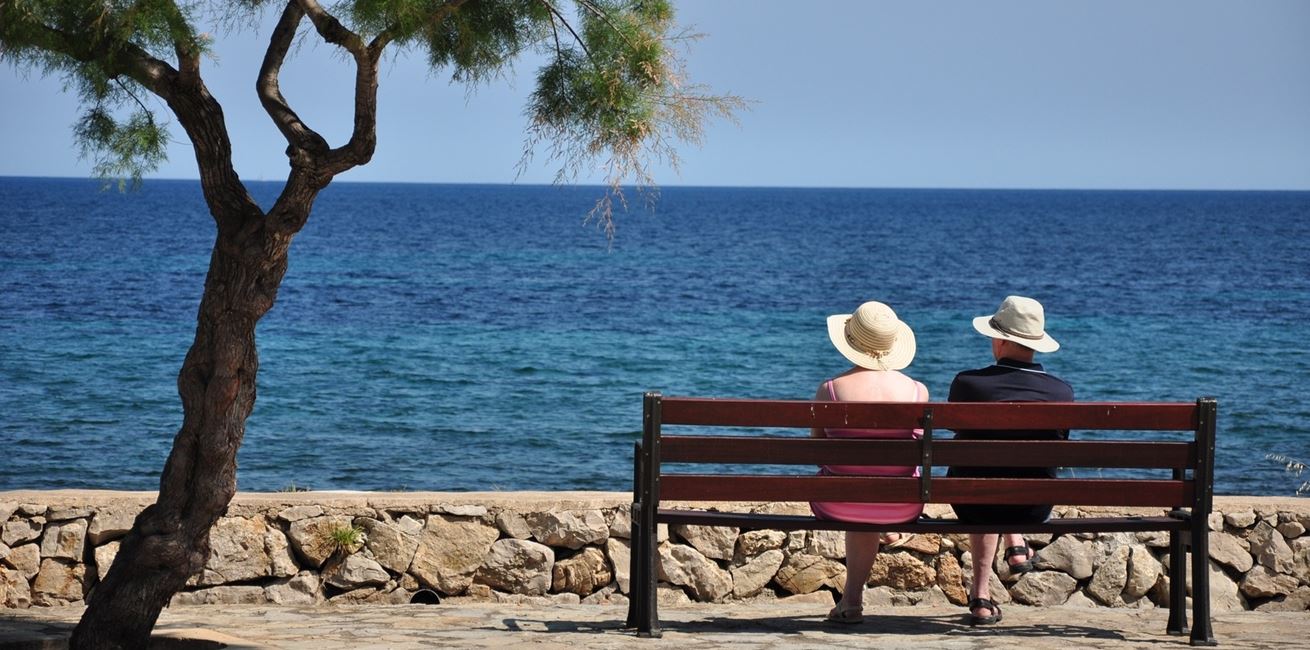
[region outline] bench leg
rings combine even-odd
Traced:
[[[637,540],[641,540],[640,511],[640,504],[634,501],[631,508],[630,556],[629,577],[629,604],[625,627],[630,629],[638,627],[643,603],[640,597],[641,574],[640,545]]]
[[[1166,632],[1171,635],[1183,635],[1189,632],[1187,620],[1186,603],[1186,545],[1182,532],[1174,530],[1169,533],[1170,562],[1168,567],[1170,583],[1169,600],[1169,617]]]
[[[640,573],[640,583],[635,580],[632,585],[633,597],[640,599],[638,607],[637,636],[645,638],[657,638],[663,636],[659,625],[657,604],[658,564],[659,559],[656,550],[657,527],[654,523],[653,513],[644,513],[640,537],[634,536],[635,546],[641,547],[639,553],[634,553],[634,566]]]
[[[1210,611],[1208,532],[1207,519],[1194,517],[1192,521],[1190,559],[1192,566],[1193,619],[1190,640],[1192,646],[1213,646],[1218,644],[1212,633]]]

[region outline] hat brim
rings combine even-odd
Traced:
[[[990,322],[993,317],[989,315],[973,318],[973,326],[979,333],[990,338],[1010,341],[1031,349],[1037,352],[1046,353],[1054,352],[1059,349],[1060,345],[1057,341],[1044,332],[1041,339],[1028,339],[1008,334],[991,326]]]
[[[827,320],[829,337],[832,343],[845,358],[856,366],[873,370],[900,370],[911,364],[916,352],[916,341],[912,330],[903,321],[899,322],[895,341],[891,349],[883,355],[875,356],[854,348],[846,339],[846,323],[851,318],[851,314],[830,315]]]

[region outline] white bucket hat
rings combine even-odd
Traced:
[[[899,320],[893,310],[883,303],[872,301],[863,304],[852,314],[840,314],[829,316],[827,320],[830,340],[843,356],[857,366],[875,370],[899,370],[909,365],[917,351],[915,337],[909,326]]]
[[[1034,299],[1018,296],[1007,296],[994,315],[977,317],[973,321],[974,328],[980,333],[991,338],[1011,341],[1038,352],[1047,353],[1057,351],[1061,345],[1044,331],[1044,311],[1042,305]]]

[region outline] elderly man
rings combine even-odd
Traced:
[[[1009,295],[993,315],[974,318],[973,325],[978,332],[990,338],[994,364],[984,368],[959,373],[951,384],[948,400],[955,402],[984,402],[1073,401],[1073,391],[1069,384],[1045,371],[1042,366],[1033,361],[1035,352],[1055,352],[1060,345],[1045,332],[1044,309],[1035,299]],[[981,625],[999,622],[1002,617],[1001,609],[990,597],[989,579],[1000,536],[1006,539],[1005,559],[1011,573],[1023,573],[1032,570],[1032,552],[1021,535],[971,534],[970,538],[972,559],[972,592],[969,604],[971,624]],[[953,504],[958,519],[965,522],[1007,524],[1045,521],[1051,514],[1051,505],[1014,506],[1010,505]],[[1055,477],[1055,468],[952,467],[947,475],[955,477],[989,478]],[[1057,439],[1067,437],[1068,431],[976,430],[956,431],[956,439]]]

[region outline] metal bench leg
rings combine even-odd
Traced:
[[[1190,638],[1191,646],[1213,646],[1218,644],[1211,630],[1210,607],[1208,536],[1207,520],[1194,517],[1192,523],[1190,559],[1192,566],[1193,622]]]
[[[1189,632],[1187,620],[1186,603],[1186,547],[1183,535],[1180,531],[1173,530],[1169,532],[1170,561],[1168,571],[1170,583],[1169,592],[1169,617],[1166,630],[1169,635],[1183,635]]]
[[[641,540],[640,511],[640,503],[634,501],[631,508],[630,554],[629,571],[629,588],[628,592],[629,604],[625,627],[630,629],[638,627],[643,603],[640,597],[641,592],[640,585],[643,584],[641,577],[641,559],[639,550],[640,544],[637,540]]]

